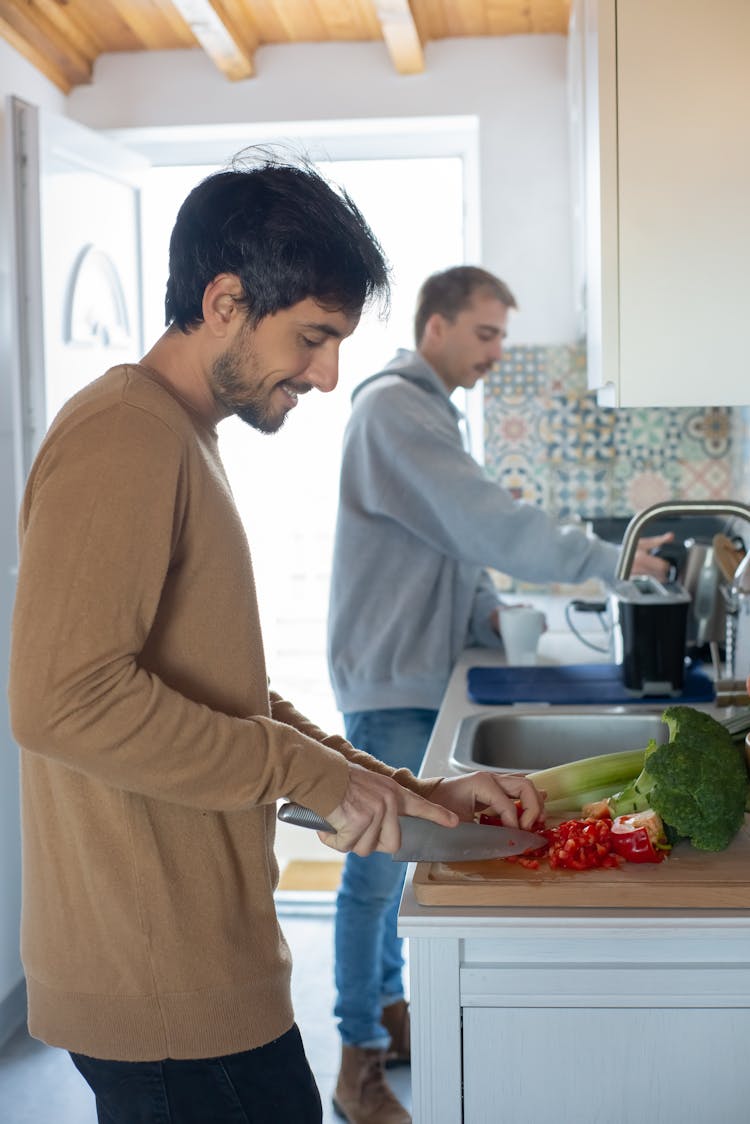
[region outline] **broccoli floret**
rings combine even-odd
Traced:
[[[726,728],[708,714],[688,706],[675,705],[667,708],[661,715],[669,730],[669,741],[661,745],[652,740],[646,750],[643,770],[633,783],[611,798],[609,803],[612,816],[653,808],[663,818],[669,839],[686,838],[698,849],[717,852],[726,848],[743,824],[748,790],[747,768],[742,754]]]

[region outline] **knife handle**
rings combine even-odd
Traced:
[[[303,827],[325,832],[335,833],[335,830],[328,821],[307,807],[294,803],[289,802],[282,805],[279,809],[277,814],[280,821]]]

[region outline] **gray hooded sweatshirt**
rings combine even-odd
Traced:
[[[485,566],[531,582],[559,581],[578,582],[593,577],[612,582],[619,549],[574,529],[561,529],[538,507],[515,501],[505,489],[493,482],[464,448],[459,423],[462,417],[440,379],[419,353],[400,350],[388,366],[355,388],[351,415],[344,439],[328,620],[329,672],[338,707],[342,712],[405,707],[438,709],[456,658],[466,646],[502,646],[488,618],[501,601]]]

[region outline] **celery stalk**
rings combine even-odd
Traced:
[[[580,812],[586,805],[593,804],[606,800],[613,795],[612,784],[586,790],[585,792],[577,793],[553,800],[545,800],[545,812],[549,815],[555,815],[568,812]],[[632,777],[626,784],[631,783]]]
[[[547,793],[546,806],[547,810],[555,810],[551,805],[556,804],[558,808],[580,808],[583,804],[610,796],[638,777],[643,767],[645,749],[621,751],[567,762],[560,765],[527,774],[536,786]]]

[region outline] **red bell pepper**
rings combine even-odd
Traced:
[[[663,860],[668,849],[661,819],[657,814],[651,811],[616,817],[611,823],[611,846],[613,851],[627,861],[638,863],[658,863]]]

